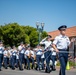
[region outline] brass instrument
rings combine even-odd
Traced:
[[[36,55],[34,53],[34,60],[36,60]]]
[[[31,58],[31,52],[29,50],[29,56],[27,57]]]
[[[36,60],[36,56],[34,52],[34,56],[30,56],[34,58],[34,60]],[[32,53],[31,55],[33,55]]]
[[[8,58],[10,58],[10,53],[8,52],[7,56],[8,54]]]
[[[32,57],[33,53],[32,55],[31,51],[29,51],[29,58],[33,57],[34,59],[35,60],[36,60],[36,56],[34,52],[34,57],[33,55]]]

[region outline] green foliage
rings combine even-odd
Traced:
[[[3,29],[2,31],[2,26],[0,26],[0,40],[4,39],[3,38],[2,35]]]
[[[33,47],[37,45],[38,43],[38,32],[36,31],[32,31],[29,37],[30,37],[30,45]]]
[[[17,47],[22,40],[25,44],[29,44],[34,47],[35,46],[38,44],[38,33],[36,29],[36,28],[29,26],[22,26],[17,23],[11,23],[7,24],[3,25],[5,26],[0,26],[0,40],[3,40],[4,44],[7,45],[11,46],[16,45]],[[42,32],[42,37],[41,35],[42,38],[46,37],[47,33],[46,32]]]
[[[69,65],[72,66],[76,66],[75,62],[73,61],[69,61]],[[60,62],[58,60],[57,66],[60,66]]]
[[[60,66],[60,62],[58,60],[56,66]]]
[[[42,34],[41,38],[43,39],[44,38],[47,36],[47,32],[45,31],[43,31]]]
[[[22,26],[23,29],[25,33],[29,36],[30,35],[32,31],[36,31],[36,28],[35,28],[28,26]]]
[[[69,61],[70,66],[76,66],[76,63],[73,61]]]
[[[22,41],[28,43],[29,43],[29,40],[28,35],[24,33],[24,30],[16,23],[11,23],[13,24],[8,24],[2,27],[3,31],[3,36],[4,44],[7,45],[11,45],[9,46],[16,45],[20,45],[18,44]],[[26,40],[27,38],[28,40]]]

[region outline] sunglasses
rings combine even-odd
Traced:
[[[66,31],[66,29],[62,29],[59,31]]]

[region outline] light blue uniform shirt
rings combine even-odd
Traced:
[[[25,50],[23,47],[20,52],[22,54],[24,54]]]
[[[41,44],[45,44],[45,51],[48,47],[48,50],[52,51],[51,50],[52,46],[51,48],[52,42],[50,41],[43,41],[39,43]]]
[[[4,47],[0,47],[0,54],[3,54],[4,49],[2,48]]]
[[[8,51],[6,50],[4,50],[3,54],[5,58],[8,56]]]
[[[42,49],[37,49],[36,54],[37,55],[42,55]]]
[[[58,35],[60,36],[57,36],[53,42],[53,44],[55,44],[56,45],[58,49],[67,49],[70,44],[70,41],[68,37],[66,36]]]
[[[15,56],[16,56],[17,51],[15,49],[13,52],[12,50],[12,55]]]

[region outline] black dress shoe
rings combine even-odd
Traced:
[[[56,71],[55,67],[54,69],[51,70]]]
[[[23,68],[19,68],[20,71],[23,71]]]
[[[12,68],[12,70],[15,70],[15,68]]]
[[[2,71],[1,68],[0,71]]]
[[[25,67],[24,65],[24,69],[27,69],[26,65]]]
[[[35,67],[35,70],[37,70],[37,67]]]
[[[54,67],[53,66],[52,71],[55,71],[57,69]]]
[[[33,68],[33,64],[31,68],[32,70]]]
[[[15,67],[18,68],[17,64]]]
[[[12,66],[10,66],[8,67],[12,68]]]
[[[47,73],[49,73],[53,70],[49,69],[51,70],[47,70]]]
[[[19,70],[23,71],[23,69],[21,69]]]
[[[6,66],[5,69],[8,69]]]
[[[49,73],[53,70],[50,69],[47,69],[46,67],[45,72],[45,73]]]

